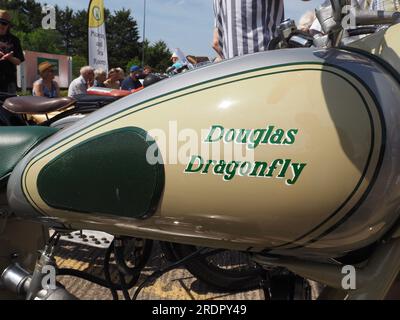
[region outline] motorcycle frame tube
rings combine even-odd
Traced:
[[[8,218],[8,219],[0,217],[0,242],[0,275],[10,265],[15,262],[19,263],[25,268],[29,270],[33,270],[37,258],[35,253],[44,246],[48,238],[48,231],[42,224],[37,223]],[[0,286],[0,299],[17,299],[18,297],[14,294],[3,288]]]
[[[255,255],[255,260],[264,266],[277,266],[284,267],[297,274],[305,278],[320,282],[328,286],[327,290],[322,293],[321,299],[328,300],[344,299],[347,300],[384,300],[400,271],[400,238],[392,238],[387,243],[383,242],[377,247],[375,251],[365,265],[356,267],[356,289],[345,291],[342,286],[342,281],[346,274],[342,273],[343,265],[338,265],[305,261],[299,259],[274,257],[269,258],[264,256]]]
[[[260,53],[234,59],[177,76],[172,79],[160,82],[149,88],[120,100],[89,116],[78,123],[56,134],[30,153],[17,167],[10,180],[8,191],[8,198],[14,210],[28,216],[41,217],[26,199],[21,186],[21,178],[27,164],[40,153],[48,149],[58,141],[66,139],[78,131],[83,131],[93,123],[109,118],[129,106],[136,105],[149,99],[200,83],[208,82],[219,77],[243,73],[263,67],[295,64],[329,66],[348,73],[350,77],[358,79],[371,94],[381,108],[382,121],[391,120],[386,122],[387,137],[382,137],[385,150],[381,160],[382,165],[367,197],[350,216],[346,216],[345,221],[332,229],[333,225],[321,226],[298,239],[293,239],[278,248],[268,248],[259,243],[254,243],[240,239],[229,239],[217,234],[210,233],[203,235],[174,231],[172,220],[170,229],[161,230],[154,225],[149,225],[148,221],[131,221],[120,219],[87,217],[73,221],[68,221],[67,225],[74,228],[84,227],[87,220],[101,230],[113,231],[111,225],[119,226],[114,229],[119,234],[123,228],[125,234],[160,240],[215,247],[222,247],[230,249],[260,251],[266,249],[272,250],[279,254],[298,256],[319,257],[323,256],[327,258],[341,256],[348,252],[368,245],[379,239],[393,224],[399,215],[399,208],[394,200],[400,196],[400,191],[393,180],[400,173],[394,164],[399,161],[400,155],[396,148],[400,143],[400,138],[397,133],[397,125],[400,121],[400,111],[393,107],[400,103],[400,97],[393,92],[399,89],[399,84],[378,64],[358,54],[336,49],[321,50],[305,49],[290,49],[273,52]]]

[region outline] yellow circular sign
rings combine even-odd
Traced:
[[[98,21],[101,21],[101,11],[99,7],[97,6],[96,5],[93,9],[93,14],[94,18]]]
[[[104,6],[102,1],[94,0],[96,1],[92,1],[89,12],[89,27],[92,28],[97,28],[101,26],[104,22],[104,13],[103,15],[104,10]]]

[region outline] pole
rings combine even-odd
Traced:
[[[142,53],[142,67],[144,67],[145,61],[145,42],[146,36],[145,36],[146,18],[146,0],[144,0],[144,10],[143,27],[143,36]]]

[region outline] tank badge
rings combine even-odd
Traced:
[[[285,180],[285,183],[290,186],[295,184],[298,180],[307,164],[299,162],[295,162],[291,159],[275,159],[271,161],[235,161],[213,160],[206,160],[200,155],[193,155],[186,167],[184,172],[188,174],[196,173],[205,174],[211,173],[215,175],[221,175],[224,181],[230,181],[237,176],[245,177],[268,178],[273,178]],[[245,144],[248,149],[254,149],[262,145],[278,146],[279,145],[294,145],[299,129],[291,129],[286,131],[282,129],[276,129],[275,126],[269,126],[264,129],[255,129],[251,130],[241,129],[232,129],[226,130],[221,126],[217,125],[211,127],[208,135],[205,141],[207,143],[215,143],[223,141],[224,143]]]

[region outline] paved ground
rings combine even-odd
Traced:
[[[181,267],[170,271],[153,283],[144,288],[138,298],[145,300],[167,300],[171,299],[182,300],[261,300],[265,298],[262,290],[257,290],[239,293],[233,293],[219,292],[198,280],[185,269]],[[71,268],[90,273],[104,279],[103,268],[104,255],[113,238],[110,234],[100,232],[84,230],[83,234],[75,232],[68,236],[62,237],[55,254],[57,263],[60,268]],[[104,300],[113,299],[110,291],[105,288],[75,277],[64,276],[59,279],[73,295],[81,299],[92,300]],[[157,242],[155,242],[152,255],[139,280],[138,284],[155,271],[168,264],[159,247]],[[400,275],[386,299],[400,300]],[[321,288],[317,283],[310,281],[313,299],[317,298]],[[219,263],[226,265],[233,261],[234,256],[225,253],[220,259]],[[113,281],[118,284],[118,275],[113,260],[111,260],[111,268]],[[136,286],[129,293],[133,296]],[[121,293],[120,299],[124,299]]]
[[[169,272],[159,279],[153,285],[145,287],[138,298],[146,300],[155,299],[166,300],[170,299],[187,300],[257,300],[264,299],[262,290],[257,290],[249,292],[234,294],[224,293],[216,291],[199,281],[183,268],[178,268]],[[87,272],[104,278],[103,271],[103,259],[106,249],[96,248],[63,240],[60,243],[56,252],[56,259],[57,263],[60,268],[72,268]],[[79,278],[63,276],[60,280],[72,294],[81,299],[95,300],[102,300],[113,299],[109,290]],[[139,282],[154,271],[167,263],[157,246],[156,246],[153,254]],[[116,272],[113,272],[113,279],[117,278]],[[130,293],[132,297],[135,287]]]

